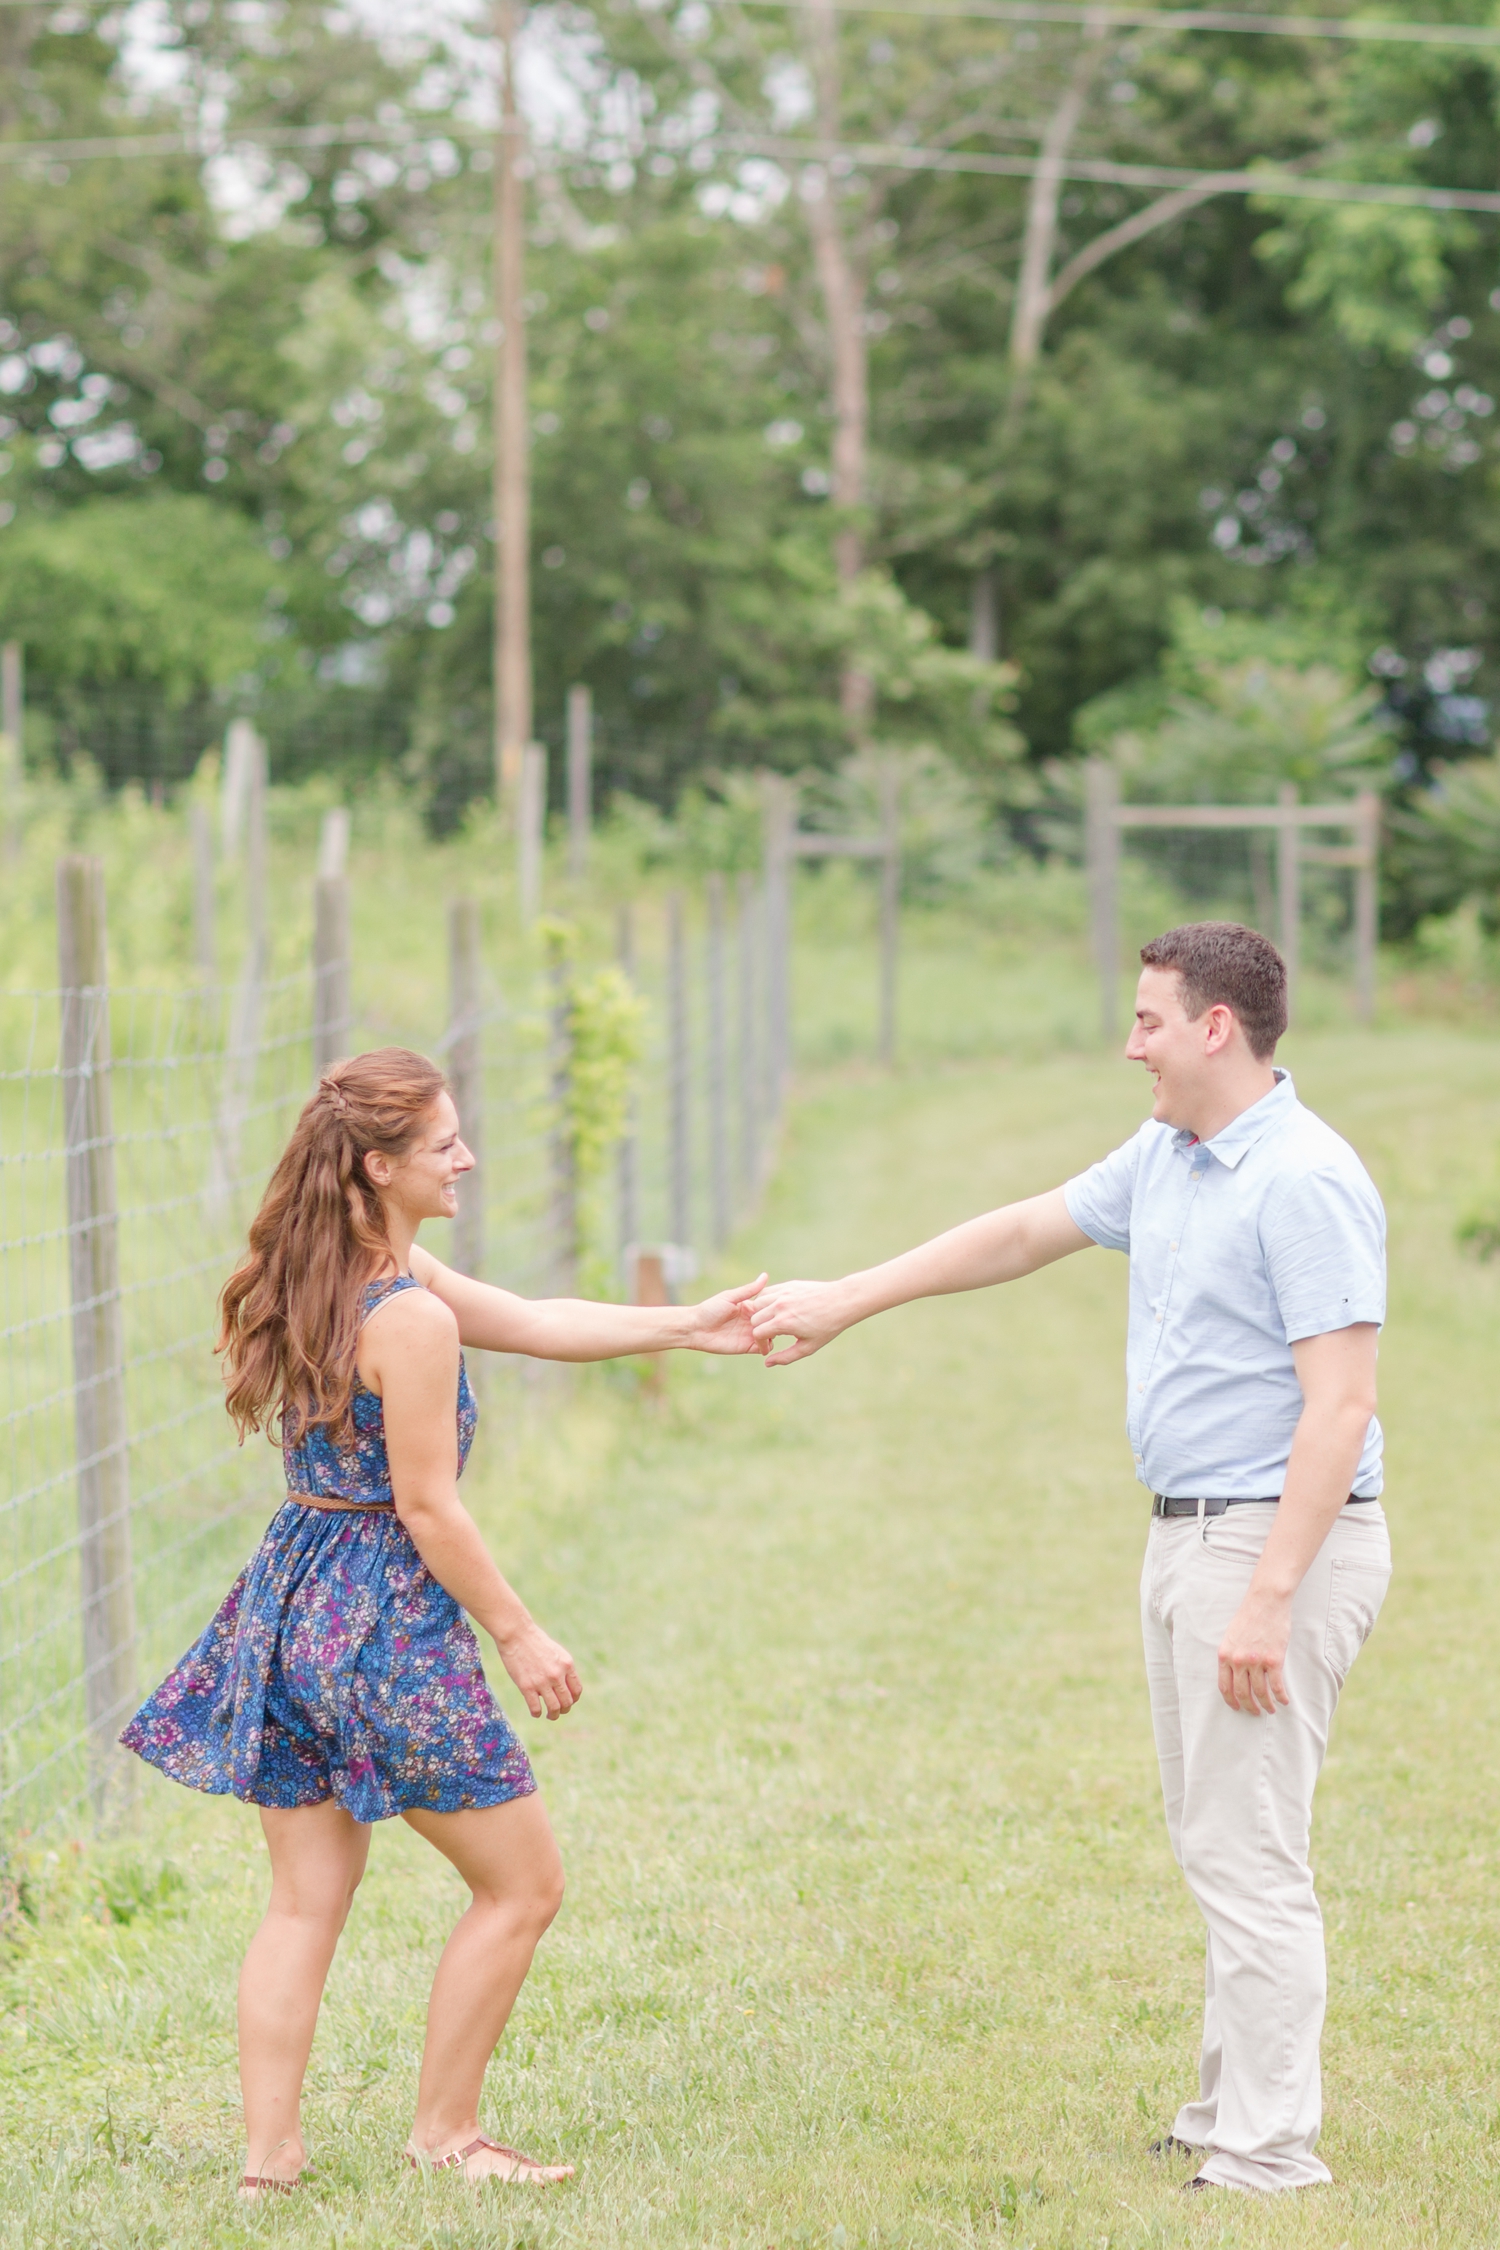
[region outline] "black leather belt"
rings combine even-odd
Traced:
[[[1278,1504],[1281,1495],[1212,1497],[1170,1496],[1153,1493],[1152,1516],[1160,1518],[1196,1517],[1200,1514],[1215,1518],[1234,1506]],[[1347,1505],[1371,1501],[1377,1496],[1349,1494]]]

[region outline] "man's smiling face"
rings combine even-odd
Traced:
[[[1146,966],[1141,972],[1137,993],[1134,1025],[1126,1050],[1127,1059],[1143,1062],[1154,1081],[1153,1119],[1179,1127],[1187,1124],[1202,1089],[1208,1055],[1223,1045],[1233,1014],[1220,1004],[1206,1009],[1195,1019],[1185,1012],[1182,977],[1176,970]]]

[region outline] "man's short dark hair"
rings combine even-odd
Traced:
[[[1177,926],[1141,947],[1140,958],[1144,966],[1172,970],[1181,976],[1184,1007],[1191,1020],[1215,1004],[1229,1007],[1239,1022],[1255,1058],[1269,1061],[1288,1021],[1286,965],[1275,946],[1257,930],[1233,922],[1202,922]]]

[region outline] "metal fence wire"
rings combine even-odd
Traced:
[[[111,1746],[134,1702],[208,1618],[282,1494],[279,1458],[263,1442],[235,1443],[213,1348],[216,1295],[243,1246],[247,1224],[314,1078],[314,1056],[389,1043],[391,1027],[361,1036],[358,963],[353,964],[351,1021],[329,1024],[328,991],[350,991],[349,964],[321,960],[278,982],[260,976],[256,947],[237,979],[110,990],[105,975],[105,900],[98,862],[59,863],[59,989],[0,996],[0,1840],[104,1813],[129,1786],[129,1762]],[[718,1245],[757,1191],[773,1146],[786,1058],[784,931],[759,884],[747,878],[691,898],[643,902],[622,916],[622,951],[647,1008],[645,1047],[605,1197],[595,1199],[592,1271],[613,1271],[628,1294],[633,1250],[654,1241],[678,1276]],[[455,1245],[486,1278],[535,1296],[577,1273],[579,1216],[566,1191],[555,987],[537,948],[517,938],[513,960],[485,958],[471,905],[450,908],[452,984],[406,1039],[446,1062],[480,1153],[481,1203]],[[340,942],[348,917],[320,915],[324,944]]]

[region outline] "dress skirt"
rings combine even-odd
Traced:
[[[442,1812],[494,1806],[536,1790],[530,1762],[488,1687],[474,1633],[455,1599],[431,1575],[394,1512],[323,1509],[287,1501],[206,1630],[131,1720],[120,1741],[173,1780],[200,1790],[283,1810],[335,1800],[363,1823],[418,1809]]]

